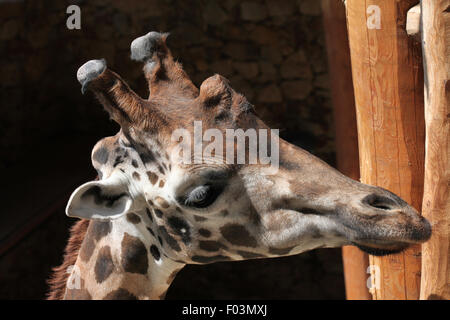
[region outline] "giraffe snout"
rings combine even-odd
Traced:
[[[425,242],[431,237],[432,229],[430,223],[423,217],[410,205],[398,196],[387,190],[380,188],[376,188],[372,192],[362,198],[357,205],[349,210],[340,210],[339,216],[347,227],[351,229],[353,234],[350,238],[351,242],[362,249],[362,250],[374,255],[382,255],[400,252],[412,244]]]
[[[389,191],[381,188],[377,188],[377,192],[368,195],[362,199],[361,203],[376,212],[372,213],[379,218],[379,223],[384,225],[394,234],[398,234],[399,240],[412,243],[427,241],[431,235],[431,226],[429,222],[419,214],[419,212],[400,197]]]

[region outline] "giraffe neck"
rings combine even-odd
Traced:
[[[148,230],[139,230],[140,224],[129,223],[132,219],[140,219],[137,215],[129,216],[109,222],[92,221],[89,226],[78,255],[75,265],[68,270],[70,275],[66,284],[65,299],[163,299],[177,272],[183,268],[185,264],[173,260],[165,256],[152,239],[142,237],[142,234],[148,234]]]

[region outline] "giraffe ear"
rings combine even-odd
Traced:
[[[72,194],[66,208],[66,215],[72,217],[77,217],[85,219],[110,220],[123,216],[130,211],[133,203],[132,198],[128,192],[127,185],[118,177],[113,175],[105,180],[87,182],[76,189]]]

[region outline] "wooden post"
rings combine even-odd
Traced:
[[[425,180],[423,204],[423,214],[433,224],[433,233],[431,239],[423,245],[422,260],[421,299],[450,299],[450,190],[450,77],[450,0],[421,0],[422,22],[422,44],[425,70],[425,91],[426,154],[425,163]]]
[[[353,87],[351,71],[350,54],[348,43],[345,9],[344,2],[337,0],[322,0],[322,15],[324,24],[328,58],[328,62],[336,132],[336,150],[337,168],[344,174],[359,181],[359,163],[356,118]],[[354,246],[345,246],[342,250],[346,295],[348,300],[367,300],[371,298],[367,285],[368,274],[366,273],[369,262],[369,256]]]
[[[361,178],[362,182],[383,187],[399,195],[413,206],[420,211],[422,201],[424,169],[423,74],[420,44],[407,36],[406,29],[406,14],[409,8],[416,4],[417,0],[373,0],[369,1],[346,0],[347,19],[358,128],[358,134]],[[421,252],[419,246],[414,246],[403,253],[384,257],[370,256],[373,286],[371,290],[374,299],[418,299],[420,287]]]

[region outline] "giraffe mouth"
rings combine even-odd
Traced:
[[[365,245],[354,242],[352,242],[352,244],[368,254],[376,256],[383,256],[396,254],[400,253],[409,247],[410,244],[406,243],[401,244],[396,246],[386,247],[379,246],[377,247],[366,244]]]
[[[404,232],[409,228],[400,228],[395,236],[391,234],[394,230],[392,228],[388,229],[384,229],[377,237],[375,234],[369,235],[367,230],[363,231],[364,236],[358,236],[349,238],[351,244],[357,247],[368,254],[376,256],[385,256],[400,253],[412,245],[422,243],[428,240],[431,235],[431,229],[428,224],[424,224],[427,230],[424,232],[420,233],[420,238],[416,233],[408,234],[412,232]],[[361,233],[361,228],[357,228],[352,230]]]
[[[412,245],[425,242],[431,237],[432,229],[430,224],[426,219],[419,215],[415,209],[406,204],[398,205],[393,205],[383,198],[372,196],[377,200],[382,199],[385,205],[381,206],[375,200],[368,205],[363,202],[363,206],[349,208],[344,206],[338,207],[334,214],[328,216],[343,227],[345,231],[346,237],[350,244],[355,246],[368,254],[376,256],[385,256],[400,253]]]

